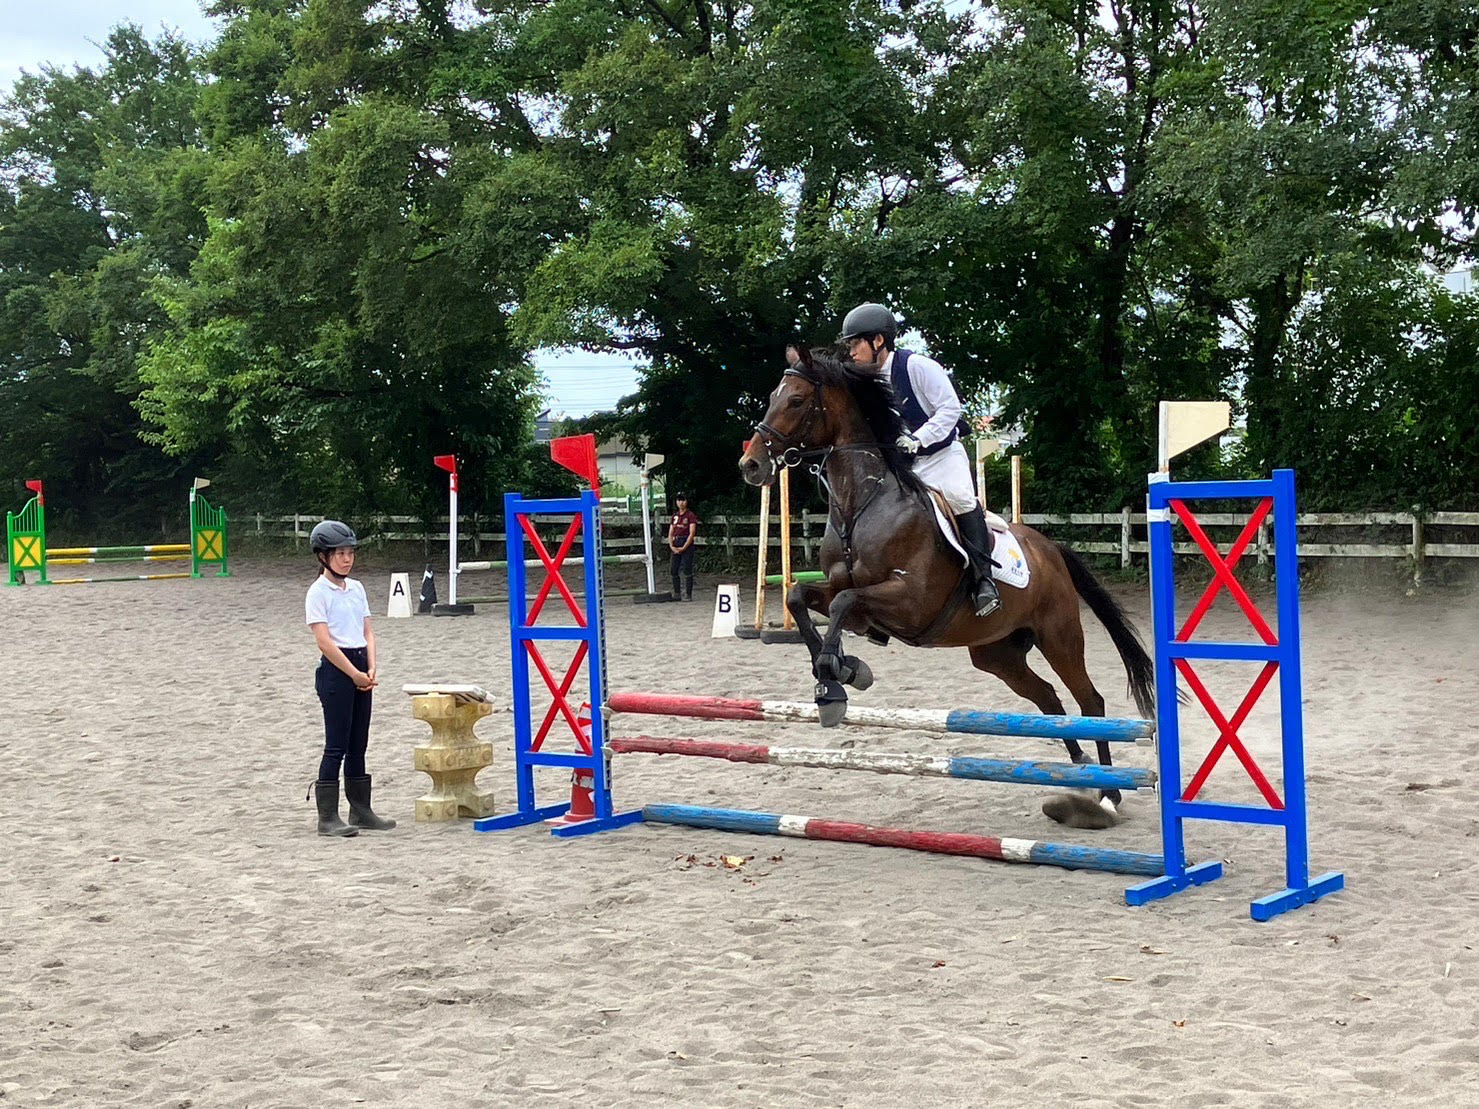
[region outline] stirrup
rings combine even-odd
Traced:
[[[978,590],[974,598],[975,608],[975,615],[980,618],[989,617],[999,610],[1002,603],[999,593],[994,591],[988,593]]]

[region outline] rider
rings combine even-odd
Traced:
[[[950,505],[966,548],[975,582],[974,605],[977,616],[989,616],[1000,607],[1000,597],[991,573],[991,541],[985,519],[974,492],[968,456],[956,433],[963,408],[946,370],[929,356],[894,348],[898,324],[891,310],[878,303],[864,303],[851,310],[844,319],[841,337],[853,362],[890,378],[906,428],[894,446],[913,459],[913,472],[927,485],[939,491]]]

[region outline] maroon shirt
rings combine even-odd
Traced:
[[[686,510],[681,513],[674,514],[671,519],[669,541],[673,547],[682,548],[687,541],[694,528],[699,524],[699,518],[690,510]]]

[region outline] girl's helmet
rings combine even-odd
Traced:
[[[341,548],[357,548],[357,538],[354,531],[348,525],[336,520],[324,520],[315,526],[310,535],[310,546],[314,553],[325,553]]]

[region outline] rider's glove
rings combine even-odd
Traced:
[[[895,444],[896,448],[905,454],[911,456],[915,455],[921,449],[922,443],[913,433],[905,432],[898,437]]]

